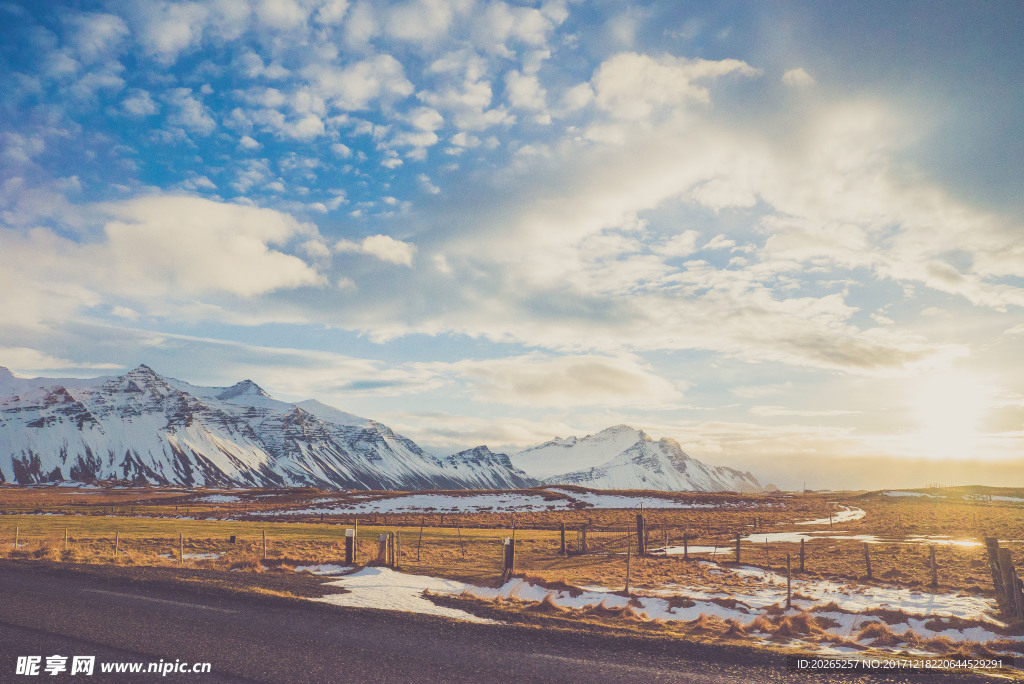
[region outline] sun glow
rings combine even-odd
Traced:
[[[948,371],[924,377],[918,386],[914,401],[915,410],[919,431],[917,435],[917,447],[927,458],[952,459],[977,458],[981,436],[979,431],[989,405],[990,391],[984,382],[976,376],[961,371]]]

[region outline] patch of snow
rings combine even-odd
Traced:
[[[484,619],[461,610],[436,605],[422,595],[425,590],[440,594],[460,594],[472,586],[460,582],[432,577],[405,574],[386,568],[369,567],[326,584],[346,588],[350,593],[329,595],[314,600],[341,606],[371,608],[433,615],[471,622],[495,624],[492,620]]]
[[[885,491],[881,493],[886,496],[895,497],[920,497],[935,498],[934,495],[920,492],[898,491]]]
[[[521,511],[565,510],[571,503],[565,500],[546,501],[540,495],[530,494],[508,493],[506,494],[476,494],[464,496],[437,494],[420,494],[364,501],[347,505],[343,503],[333,506],[326,506],[283,511],[255,512],[251,515],[300,515],[370,513],[391,513],[427,511],[442,512]]]
[[[351,569],[351,566],[342,566],[334,564],[316,564],[318,565],[298,566],[294,567],[296,572],[308,572],[317,575],[335,575],[343,573]]]
[[[863,518],[867,513],[863,510],[858,508],[847,506],[841,506],[842,510],[832,515],[831,518],[826,518],[797,522],[798,525],[827,525],[852,521]]]
[[[214,494],[212,495],[207,495],[196,500],[198,501],[212,503],[231,503],[241,501],[240,497],[232,495]]]

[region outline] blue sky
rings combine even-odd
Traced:
[[[382,421],[440,454],[482,443],[508,450],[624,422],[679,441],[699,459],[746,468],[784,486],[903,486],[966,479],[1023,484],[1024,382],[1018,361],[1024,336],[1024,204],[1022,200],[1022,6],[1016,2],[690,3],[277,0],[184,2],[0,3],[0,363],[22,375],[81,376],[114,373],[144,362],[160,372],[205,385],[251,378],[279,398],[320,400]]]

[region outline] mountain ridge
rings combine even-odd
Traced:
[[[277,400],[248,378],[228,387],[205,387],[162,376],[143,364],[121,375],[81,379],[19,378],[0,365],[0,481],[23,483],[124,479],[141,483],[231,487],[315,486],[330,489],[515,489],[547,484],[581,484],[597,488],[663,489],[675,491],[760,491],[760,484],[748,473],[706,465],[687,455],[673,439],[654,440],[642,431],[622,424],[582,438],[557,438],[510,455],[479,446],[439,459],[385,425],[312,400],[293,403]]]

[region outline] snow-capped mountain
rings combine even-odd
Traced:
[[[761,491],[761,486],[751,474],[722,466],[712,467],[687,455],[676,441],[667,438],[656,441],[642,431],[621,424],[583,438],[556,439],[510,456],[511,464],[546,484],[573,484],[600,489],[647,489],[669,491],[728,491],[751,492]]]
[[[394,490],[439,489],[502,489],[532,487],[538,484],[576,484],[594,488],[647,489],[678,491],[760,491],[760,484],[748,473],[706,465],[686,455],[673,439],[654,440],[640,430],[621,425],[584,438],[557,439],[513,455],[495,454],[483,445],[442,459],[426,453],[418,445],[382,424],[311,400],[295,404],[276,400],[248,379],[229,387],[203,387],[164,377],[143,365],[121,376],[90,379],[22,379],[0,366],[0,482],[26,483],[114,479],[189,486],[314,486],[326,488]]]
[[[465,481],[471,483],[478,482],[473,488],[483,489],[492,488],[517,489],[536,486],[538,481],[512,465],[509,456],[503,453],[494,453],[486,446],[479,446],[474,448],[457,453],[442,460],[445,465],[457,473]],[[502,483],[495,486],[495,482]]]
[[[141,482],[195,486],[317,486],[327,488],[376,489],[492,488],[533,484],[499,458],[457,458],[442,461],[382,424],[311,401],[299,405],[275,400],[248,379],[230,387],[201,387],[162,377],[144,364],[121,376],[82,380],[21,379],[0,367],[0,481],[23,483],[69,480],[123,479]]]

